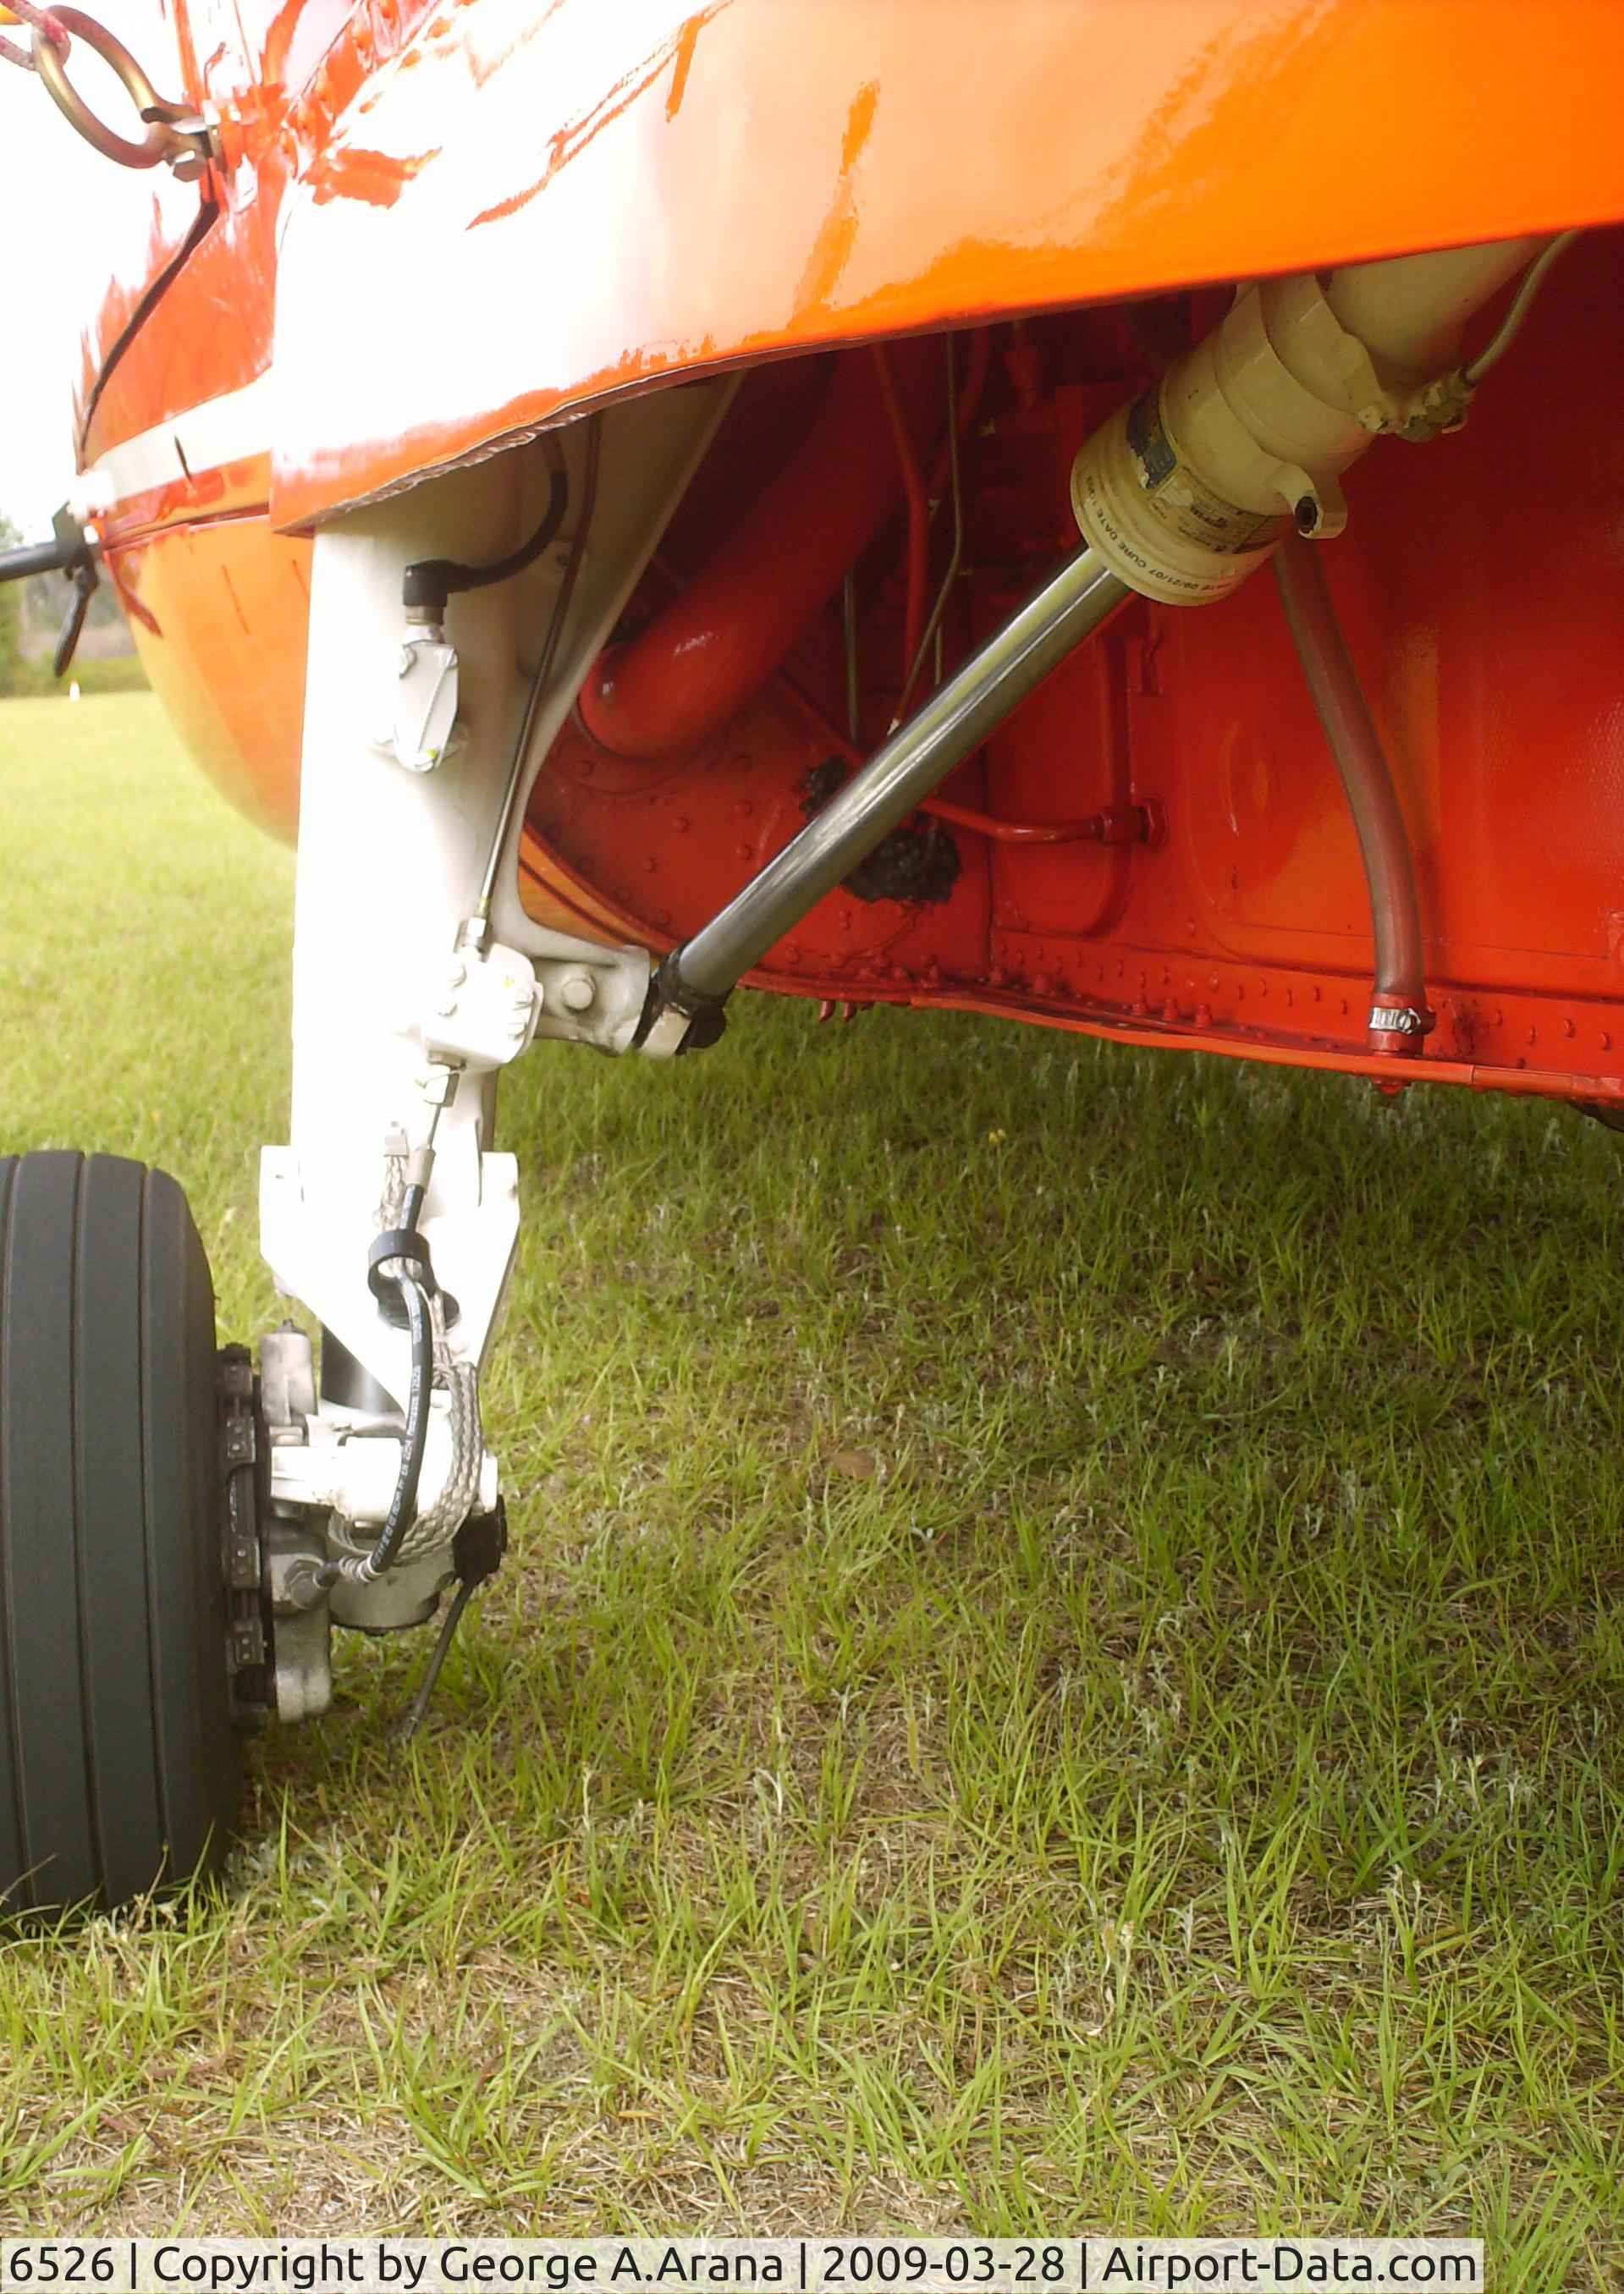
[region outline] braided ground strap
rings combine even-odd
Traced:
[[[420,1513],[402,1541],[399,1558],[413,1559],[448,1546],[477,1501],[483,1455],[483,1442],[477,1368],[454,1358],[445,1339],[443,1295],[437,1292],[429,1303],[434,1335],[435,1382],[449,1391],[453,1461],[443,1490],[433,1504]]]

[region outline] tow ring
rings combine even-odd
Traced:
[[[147,129],[140,142],[118,134],[97,117],[68,78],[64,53],[37,27],[33,29],[31,51],[35,69],[61,111],[86,141],[106,157],[130,168],[145,169],[166,162],[181,180],[196,181],[218,155],[216,141],[208,123],[192,108],[162,100],[141,65],[112,32],[74,7],[63,5],[50,10],[54,20],[105,61],[128,94]]]

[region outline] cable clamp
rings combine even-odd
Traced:
[[[437,1289],[428,1246],[422,1235],[414,1229],[395,1228],[384,1232],[376,1236],[368,1251],[368,1286],[387,1313],[391,1302],[398,1304],[398,1280],[385,1268],[394,1261],[418,1281],[427,1297],[433,1297]]]

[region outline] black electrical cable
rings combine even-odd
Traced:
[[[393,1565],[404,1535],[415,1517],[417,1494],[426,1450],[433,1370],[433,1334],[426,1290],[416,1273],[403,1266],[388,1274],[397,1286],[406,1313],[411,1347],[411,1367],[400,1467],[388,1512],[373,1550],[360,1569],[367,1582],[382,1575]],[[318,1571],[316,1582],[325,1590],[353,1572],[339,1560],[329,1560]]]
[[[568,500],[567,469],[560,446],[551,436],[543,442],[550,459],[551,490],[541,522],[525,544],[491,565],[477,567],[444,558],[420,561],[405,567],[403,583],[403,604],[407,609],[432,614],[442,614],[449,596],[499,583],[526,570],[554,538],[562,525]]]

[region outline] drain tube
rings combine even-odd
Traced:
[[[1375,954],[1374,989],[1368,1023],[1370,1049],[1379,1053],[1416,1056],[1433,1021],[1426,1007],[1422,926],[1411,847],[1388,761],[1335,615],[1320,560],[1313,545],[1289,535],[1274,552],[1274,569],[1290,633],[1341,777],[1357,832],[1368,892]]]

